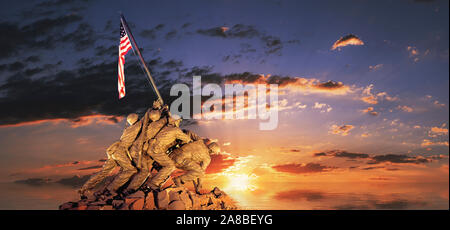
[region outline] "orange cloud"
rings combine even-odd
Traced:
[[[335,168],[326,166],[316,163],[299,164],[295,163],[291,163],[289,164],[284,164],[272,166],[273,169],[280,172],[284,172],[298,174],[312,173],[327,172]]]
[[[329,133],[334,134],[335,134],[343,136],[347,136],[349,133],[354,127],[353,125],[344,125],[340,126],[336,125],[332,125],[330,129]]]
[[[410,112],[408,113],[413,112],[413,108],[409,107],[410,106],[402,105],[404,106],[399,105],[397,108],[400,110],[404,111],[405,112]]]
[[[376,97],[371,95],[372,96],[366,96],[361,98],[361,100],[369,104],[378,104],[378,101]]]
[[[374,164],[386,163],[393,164],[418,164],[429,163],[435,160],[439,160],[447,157],[444,155],[421,156],[419,155],[415,156],[411,156],[404,154],[381,154],[381,155],[362,153],[355,153],[339,150],[330,150],[332,151],[319,152],[312,155],[315,157],[334,157],[338,158],[359,159],[368,159],[367,164],[373,165]],[[385,166],[375,166],[373,167],[361,168],[364,170],[369,170],[378,168],[382,168]],[[386,170],[392,170],[391,168]]]
[[[374,108],[372,107],[368,107],[367,109],[361,110],[364,114],[369,114],[375,116],[379,115],[378,114],[378,112],[374,111]]]
[[[342,37],[335,42],[332,47],[331,50],[334,50],[338,48],[343,47],[350,45],[364,45],[364,43],[361,39],[356,36],[352,34],[350,34],[343,37]]]
[[[439,135],[448,134],[448,129],[446,128],[436,127],[432,127],[431,129],[431,133],[434,133]]]
[[[233,166],[236,161],[236,159],[231,157],[231,156],[224,154],[212,154],[211,157],[211,161],[205,172],[207,174],[219,173],[232,166]]]
[[[415,56],[419,54],[419,52],[416,47],[412,46],[408,46],[407,49],[409,52],[411,56]]]
[[[352,90],[349,86],[345,85],[341,82],[330,81],[324,82],[314,78],[289,77],[285,77],[266,75],[261,74],[259,75],[244,74],[240,75],[234,75],[228,76],[225,82],[227,84],[267,84],[265,85],[274,84],[278,84],[278,88],[281,89],[288,90],[296,92],[311,93],[319,93],[337,95],[345,95],[352,92]]]
[[[373,84],[370,84],[370,85],[363,89],[363,91],[361,96],[359,99],[364,102],[370,104],[374,104],[372,105],[378,104],[379,100],[395,101],[399,98],[390,96],[385,92],[380,92],[376,94],[372,93],[373,88]]]
[[[413,59],[414,62],[418,62],[420,60],[418,56],[419,54],[419,52],[417,48],[413,46],[409,46],[408,45],[407,50],[409,53],[409,57]]]
[[[421,144],[422,147],[435,146],[449,146],[449,142],[447,141],[440,142],[438,141],[439,142],[434,142],[430,140],[424,139]]]
[[[369,67],[370,72],[371,71],[375,71],[380,69],[385,65],[381,64],[376,64],[378,65],[370,66]]]
[[[353,153],[345,151],[337,150],[330,150],[332,151],[320,152],[316,153],[312,156],[318,157],[329,156],[347,158],[354,159],[361,158],[361,159],[370,157],[370,155],[365,153]]]
[[[435,106],[440,107],[445,107],[445,104],[441,103],[437,100],[436,99],[433,103]]]
[[[291,201],[304,200],[311,201],[320,200],[326,197],[324,193],[319,191],[305,190],[288,190],[290,191],[285,191],[279,192],[274,195],[274,198],[278,200],[286,200]]]
[[[331,106],[324,103],[320,103],[316,102],[315,103],[313,107],[315,109],[319,109],[321,113],[328,112],[329,112],[333,109],[332,108]]]

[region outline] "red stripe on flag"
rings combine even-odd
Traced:
[[[125,56],[132,47],[128,36],[125,31],[125,36],[124,36],[120,39],[119,48],[118,70],[118,85],[119,99],[123,98],[126,95],[125,84],[124,66],[125,62]],[[122,30],[121,33],[123,32]]]
[[[122,45],[123,44],[120,45],[121,49],[130,45],[130,43],[127,39],[126,42],[126,43]]]

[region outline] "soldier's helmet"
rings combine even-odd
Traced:
[[[217,142],[213,142],[209,144],[208,147],[211,152],[211,153],[215,153],[216,154],[220,152],[220,148],[219,144],[215,143]]]
[[[174,115],[169,116],[168,123],[177,126],[175,127],[179,127],[182,120],[182,118],[178,115],[174,114]]]
[[[161,117],[160,111],[156,110],[152,110],[152,112],[151,110],[149,115],[150,121],[151,119],[154,123],[154,121],[158,121]]]
[[[153,109],[160,109],[162,107],[162,103],[161,100],[158,99],[153,102],[153,107],[152,105]]]
[[[132,113],[128,115],[127,118],[127,122],[131,125],[132,125],[137,122],[138,118],[138,115],[134,113]]]

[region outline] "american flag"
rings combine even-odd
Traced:
[[[132,49],[132,47],[128,36],[124,28],[122,22],[120,25],[120,41],[119,50],[118,71],[118,83],[119,99],[123,98],[125,95],[125,77],[124,72],[125,56],[130,49]]]

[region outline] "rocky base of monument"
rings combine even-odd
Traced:
[[[141,191],[129,195],[121,199],[106,198],[102,199],[94,198],[83,199],[75,202],[68,202],[59,206],[59,210],[235,210],[239,208],[234,201],[224,192],[217,187],[208,193],[202,194],[201,195],[191,191],[183,187],[177,188],[167,188],[160,192],[154,193],[145,193]]]

